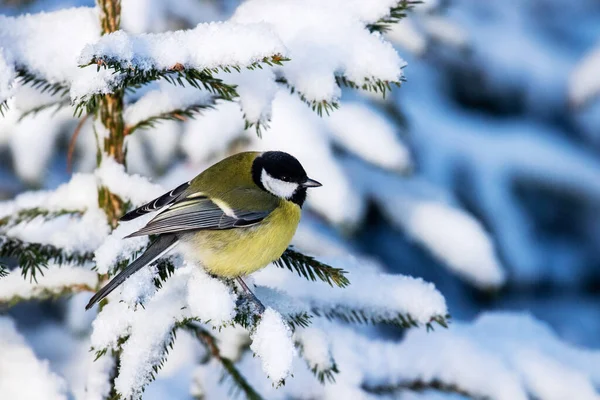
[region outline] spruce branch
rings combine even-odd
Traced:
[[[331,286],[335,285],[342,288],[351,283],[345,275],[347,272],[340,268],[334,268],[323,263],[310,256],[308,256],[294,250],[290,246],[282,255],[278,260],[274,261],[275,265],[281,268],[286,268],[293,272],[296,271],[301,276],[312,281],[319,279],[327,283]]]
[[[368,91],[376,93],[381,93],[384,100],[388,92],[391,92],[393,86],[400,87],[402,81],[406,81],[403,76],[398,82],[394,81],[387,81],[376,79],[365,79],[362,84],[350,80],[343,76],[336,76],[336,82],[340,87],[342,86],[347,87],[352,89]]]
[[[454,384],[447,383],[437,380],[427,382],[420,380],[416,380],[414,381],[408,381],[393,385],[373,385],[363,384],[362,387],[366,392],[380,396],[397,394],[401,392],[411,391],[414,392],[423,392],[429,390],[433,390],[446,393],[457,394],[472,399],[483,399],[483,397],[475,395],[460,387]]]
[[[94,65],[98,68],[112,69],[119,77],[113,83],[112,91],[123,90],[133,90],[156,80],[163,79],[173,85],[185,86],[187,84],[195,88],[207,90],[224,100],[231,100],[237,97],[236,85],[230,85],[213,75],[219,72],[230,73],[234,70],[240,72],[242,67],[234,65],[224,65],[217,68],[210,68],[198,69],[187,67],[180,63],[176,63],[169,68],[163,69],[152,68],[148,69],[143,69],[117,58],[99,55],[94,55],[87,63],[79,66],[84,67]],[[96,94],[80,99],[76,105],[76,115],[81,115],[84,109],[89,113],[97,109],[98,103],[98,97],[103,95]],[[270,66],[279,65],[289,60],[279,54],[276,54],[253,63],[245,68],[252,70],[257,68],[262,69],[264,65]]]
[[[190,118],[194,118],[203,111],[205,110],[214,108],[213,104],[194,104],[182,109],[177,109],[156,115],[130,126],[126,126],[125,131],[125,135],[129,135],[139,129],[153,128],[158,123],[162,121],[184,121]]]
[[[15,69],[17,75],[17,79],[24,85],[28,85],[42,93],[48,92],[53,96],[57,96],[60,100],[55,103],[38,107],[28,111],[22,115],[20,119],[24,118],[26,115],[30,115],[52,106],[58,106],[57,110],[69,104],[68,96],[70,88],[68,84],[63,82],[51,82],[29,71],[25,66],[17,65]],[[0,115],[4,116],[5,112],[7,112],[9,107],[7,99],[4,101],[0,102]]]
[[[67,252],[57,247],[50,245],[38,243],[28,243],[16,238],[0,235],[0,257],[12,258],[16,258],[19,267],[24,278],[28,278],[32,281],[37,282],[36,276],[37,272],[43,275],[43,269],[48,267],[49,262],[54,262],[58,264],[68,264],[83,265],[93,260],[93,252]]]
[[[55,114],[63,108],[70,105],[70,100],[66,98],[62,98],[56,101],[46,104],[41,105],[30,109],[22,113],[17,121],[20,122],[26,118],[33,116],[43,111],[55,108],[54,113]]]
[[[396,5],[390,8],[389,14],[381,18],[375,22],[367,25],[367,29],[371,32],[377,32],[384,33],[390,30],[392,25],[399,22],[399,21],[407,16],[408,11],[412,10],[418,4],[423,2],[419,0],[399,0]]]
[[[28,209],[24,209],[20,210],[14,214],[0,218],[0,229],[9,227],[31,221],[36,218],[43,218],[47,220],[57,218],[64,215],[77,216],[81,216],[84,212],[81,210],[69,210],[65,209],[63,210],[51,211],[40,208],[32,208]]]
[[[405,329],[420,327],[420,323],[409,314],[397,313],[389,315],[383,314],[379,314],[369,311],[358,309],[354,309],[343,306],[337,306],[330,308],[323,308],[313,307],[311,311],[315,316],[323,317],[329,320],[338,320],[346,323],[367,324],[387,324],[396,326]],[[445,316],[437,315],[432,317],[426,325],[427,329],[432,330],[435,323],[447,329],[448,325],[449,314]]]
[[[185,324],[185,328],[200,340],[209,351],[211,357],[215,359],[223,366],[225,375],[224,377],[229,376],[234,386],[232,387],[239,393],[243,393],[248,400],[262,400],[262,398],[238,370],[230,359],[222,356],[215,337],[208,331],[197,324],[197,323],[192,322]]]
[[[4,308],[9,308],[15,306],[23,301],[36,300],[40,301],[45,300],[52,300],[59,299],[65,296],[69,296],[77,293],[86,292],[94,292],[96,289],[84,284],[80,283],[78,284],[66,285],[58,287],[37,289],[29,296],[16,296],[1,298],[0,301],[0,305]],[[2,278],[2,270],[0,266],[0,278]]]

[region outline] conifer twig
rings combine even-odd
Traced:
[[[194,334],[206,347],[209,351],[211,356],[221,363],[226,373],[232,378],[233,382],[238,389],[243,392],[248,400],[262,400],[262,398],[237,369],[231,360],[221,355],[220,350],[217,345],[216,338],[203,328],[196,323],[192,322],[186,324],[186,328]]]
[[[279,259],[274,262],[279,268],[286,268],[292,271],[296,271],[301,276],[312,281],[319,279],[327,283],[332,286],[335,285],[342,288],[347,286],[351,283],[345,275],[347,272],[340,268],[335,268],[321,262],[310,256],[305,255],[290,248],[288,248]]]
[[[384,33],[390,30],[392,25],[399,22],[399,21],[407,16],[407,12],[413,9],[415,5],[422,3],[422,1],[418,0],[399,0],[396,5],[390,8],[389,14],[381,18],[377,21],[373,23],[367,25],[367,29],[372,32],[379,32]]]
[[[53,261],[58,264],[73,264],[82,265],[92,261],[94,256],[92,252],[87,252],[81,253],[75,252],[69,253],[57,247],[50,245],[38,243],[28,243],[16,238],[0,235],[0,257],[12,257],[16,258],[21,272],[24,277],[37,282],[36,276],[37,272],[43,275],[43,269],[47,267],[49,262]]]

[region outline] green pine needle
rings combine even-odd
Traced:
[[[7,276],[9,273],[10,272],[7,266],[0,262],[0,278]]]
[[[399,22],[399,21],[407,16],[407,12],[413,9],[415,5],[422,3],[422,1],[418,0],[400,0],[394,7],[390,8],[389,14],[375,22],[366,26],[369,31],[373,32],[377,32],[384,33],[390,30],[392,25]]]
[[[214,108],[212,104],[195,104],[182,109],[178,109],[156,115],[127,128],[127,134],[131,134],[138,129],[144,129],[153,128],[158,123],[162,121],[184,121],[191,118],[192,119],[203,111],[205,110]]]
[[[12,258],[16,258],[19,267],[24,278],[29,278],[30,281],[37,281],[37,273],[43,275],[43,269],[47,268],[50,262],[54,262],[58,264],[72,264],[83,265],[93,260],[93,252],[87,252],[83,253],[75,252],[70,253],[54,246],[38,243],[28,243],[16,238],[0,235],[0,257]]]
[[[331,286],[335,285],[342,288],[347,286],[351,283],[345,275],[347,272],[342,269],[332,267],[321,262],[310,256],[305,255],[290,248],[288,248],[279,259],[274,262],[279,268],[286,268],[293,272],[296,271],[301,276],[312,281],[319,279],[327,283]]]

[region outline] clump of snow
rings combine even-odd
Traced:
[[[401,172],[408,170],[411,166],[409,150],[400,142],[395,128],[384,118],[366,106],[360,103],[344,102],[340,108],[325,119],[335,141],[370,162],[381,167]]]
[[[247,70],[243,70],[238,74],[221,74],[218,76],[228,83],[237,85],[236,90],[239,95],[239,100],[245,119],[250,122],[255,123],[260,122],[264,124],[268,122],[271,118],[271,104],[279,87],[275,82],[276,78],[272,68],[263,67],[262,69]]]
[[[351,310],[359,310],[368,317],[375,319],[393,319],[400,315],[410,315],[418,324],[427,324],[435,316],[444,316],[448,313],[445,299],[432,283],[428,283],[419,278],[375,272],[360,265],[366,261],[355,260],[349,257],[322,258],[327,264],[348,271],[347,277],[352,284],[342,289],[320,281],[312,282],[297,276],[285,269],[269,267],[253,274],[256,283],[258,296],[264,300],[265,295],[261,294],[262,286],[281,291],[290,297],[275,296],[277,302],[272,304],[274,308],[283,306],[293,312],[310,312],[314,309],[325,312],[334,311],[347,312]],[[292,303],[285,305],[285,301]]]
[[[188,286],[187,302],[189,306],[191,314],[197,317],[202,321],[210,321],[214,325],[220,325],[231,320],[235,315],[236,297],[231,291],[231,289],[222,282],[209,276],[202,268],[196,266],[192,271]]]
[[[95,272],[85,268],[66,265],[51,265],[44,269],[42,274],[37,274],[37,281],[26,279],[21,275],[21,270],[17,268],[10,272],[8,276],[0,279],[0,303],[8,303],[15,300],[23,300],[32,299],[44,296],[59,294],[66,290],[73,288],[77,291],[78,288],[86,288],[93,291],[97,283],[97,275]]]
[[[401,69],[404,64],[391,45],[376,34],[371,34],[355,13],[355,9],[342,2],[311,0],[301,2],[290,0],[253,0],[242,3],[237,9],[231,21],[242,23],[265,22],[271,25],[289,51],[290,61],[285,63],[281,70],[290,85],[294,87],[309,100],[319,101],[323,100],[334,101],[340,97],[341,92],[336,83],[335,76],[342,75],[358,84],[375,80],[398,82],[402,75]],[[384,8],[388,8],[387,4],[383,7],[377,7],[376,13],[381,14]],[[370,10],[364,4],[359,10]],[[377,63],[370,62],[376,58]]]
[[[14,18],[0,15],[0,43],[4,46],[4,50],[13,60],[16,65],[27,66],[27,70],[51,83],[64,83],[70,81],[79,71],[77,60],[80,52],[86,44],[98,38],[100,34],[99,19],[95,8],[81,7],[55,11],[51,13],[28,14]]]
[[[23,338],[17,331],[14,323],[9,317],[0,317],[0,352],[2,356],[0,360],[0,392],[5,399],[34,400],[43,399],[54,400],[67,400],[66,382],[50,370],[48,362],[39,360]]]
[[[292,333],[289,327],[283,320],[280,314],[271,308],[267,308],[261,317],[261,319],[251,336],[252,342],[250,347],[253,352],[260,357],[263,370],[268,377],[276,384],[285,379],[291,372],[292,363],[295,353],[295,348],[292,339]]]
[[[600,66],[600,47],[597,47],[588,53],[574,68],[569,77],[568,96],[571,103],[576,106],[580,106],[584,104],[600,94],[600,80],[599,76]]]
[[[134,311],[127,303],[115,301],[111,301],[104,306],[93,323],[93,331],[90,339],[92,348],[99,350],[106,348],[115,348],[120,338],[127,335],[129,333],[134,314]]]
[[[132,275],[117,289],[120,293],[119,296],[120,300],[128,304],[132,307],[140,303],[144,304],[146,300],[153,296],[156,291],[156,286],[154,280],[158,273],[158,268],[154,265],[147,265]]]
[[[193,29],[162,33],[134,35],[121,31],[102,36],[97,42],[86,46],[79,57],[79,64],[85,65],[96,58],[115,60],[124,68],[134,67],[146,71],[154,69],[163,70],[173,69],[178,64],[184,67],[201,70],[217,68],[221,66],[248,66],[277,54],[286,54],[286,49],[268,25],[260,23],[243,24],[228,22],[201,23]]]

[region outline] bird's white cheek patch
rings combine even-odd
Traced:
[[[281,180],[275,178],[270,175],[263,169],[261,176],[261,181],[264,187],[270,192],[276,196],[288,199],[292,197],[297,189],[298,188],[298,184],[291,182],[285,182]]]

